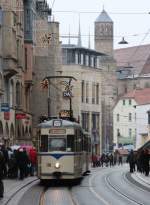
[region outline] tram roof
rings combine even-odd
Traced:
[[[38,125],[39,128],[47,128],[54,127],[54,121],[57,120],[61,121],[61,126],[59,127],[78,127],[79,128],[80,127],[81,129],[81,125],[75,122],[70,121],[66,120],[58,119],[54,119],[47,121],[43,122]]]

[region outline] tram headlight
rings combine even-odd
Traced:
[[[60,163],[58,162],[55,163],[55,168],[58,169],[60,168]]]

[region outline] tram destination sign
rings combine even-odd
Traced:
[[[65,134],[66,132],[66,130],[64,129],[50,129],[49,132],[51,134]]]

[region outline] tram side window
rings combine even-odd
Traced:
[[[78,152],[82,151],[83,146],[82,143],[83,145],[82,140],[82,132],[80,132],[79,130],[75,133],[77,134],[76,137],[76,151]]]
[[[48,135],[41,135],[40,151],[42,152],[47,152],[48,150]]]
[[[75,150],[75,136],[73,135],[67,135],[67,151],[74,152]]]

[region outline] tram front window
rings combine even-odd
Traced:
[[[66,151],[66,139],[64,138],[55,138],[57,137],[53,138],[49,137],[48,142],[48,150],[51,151]]]

